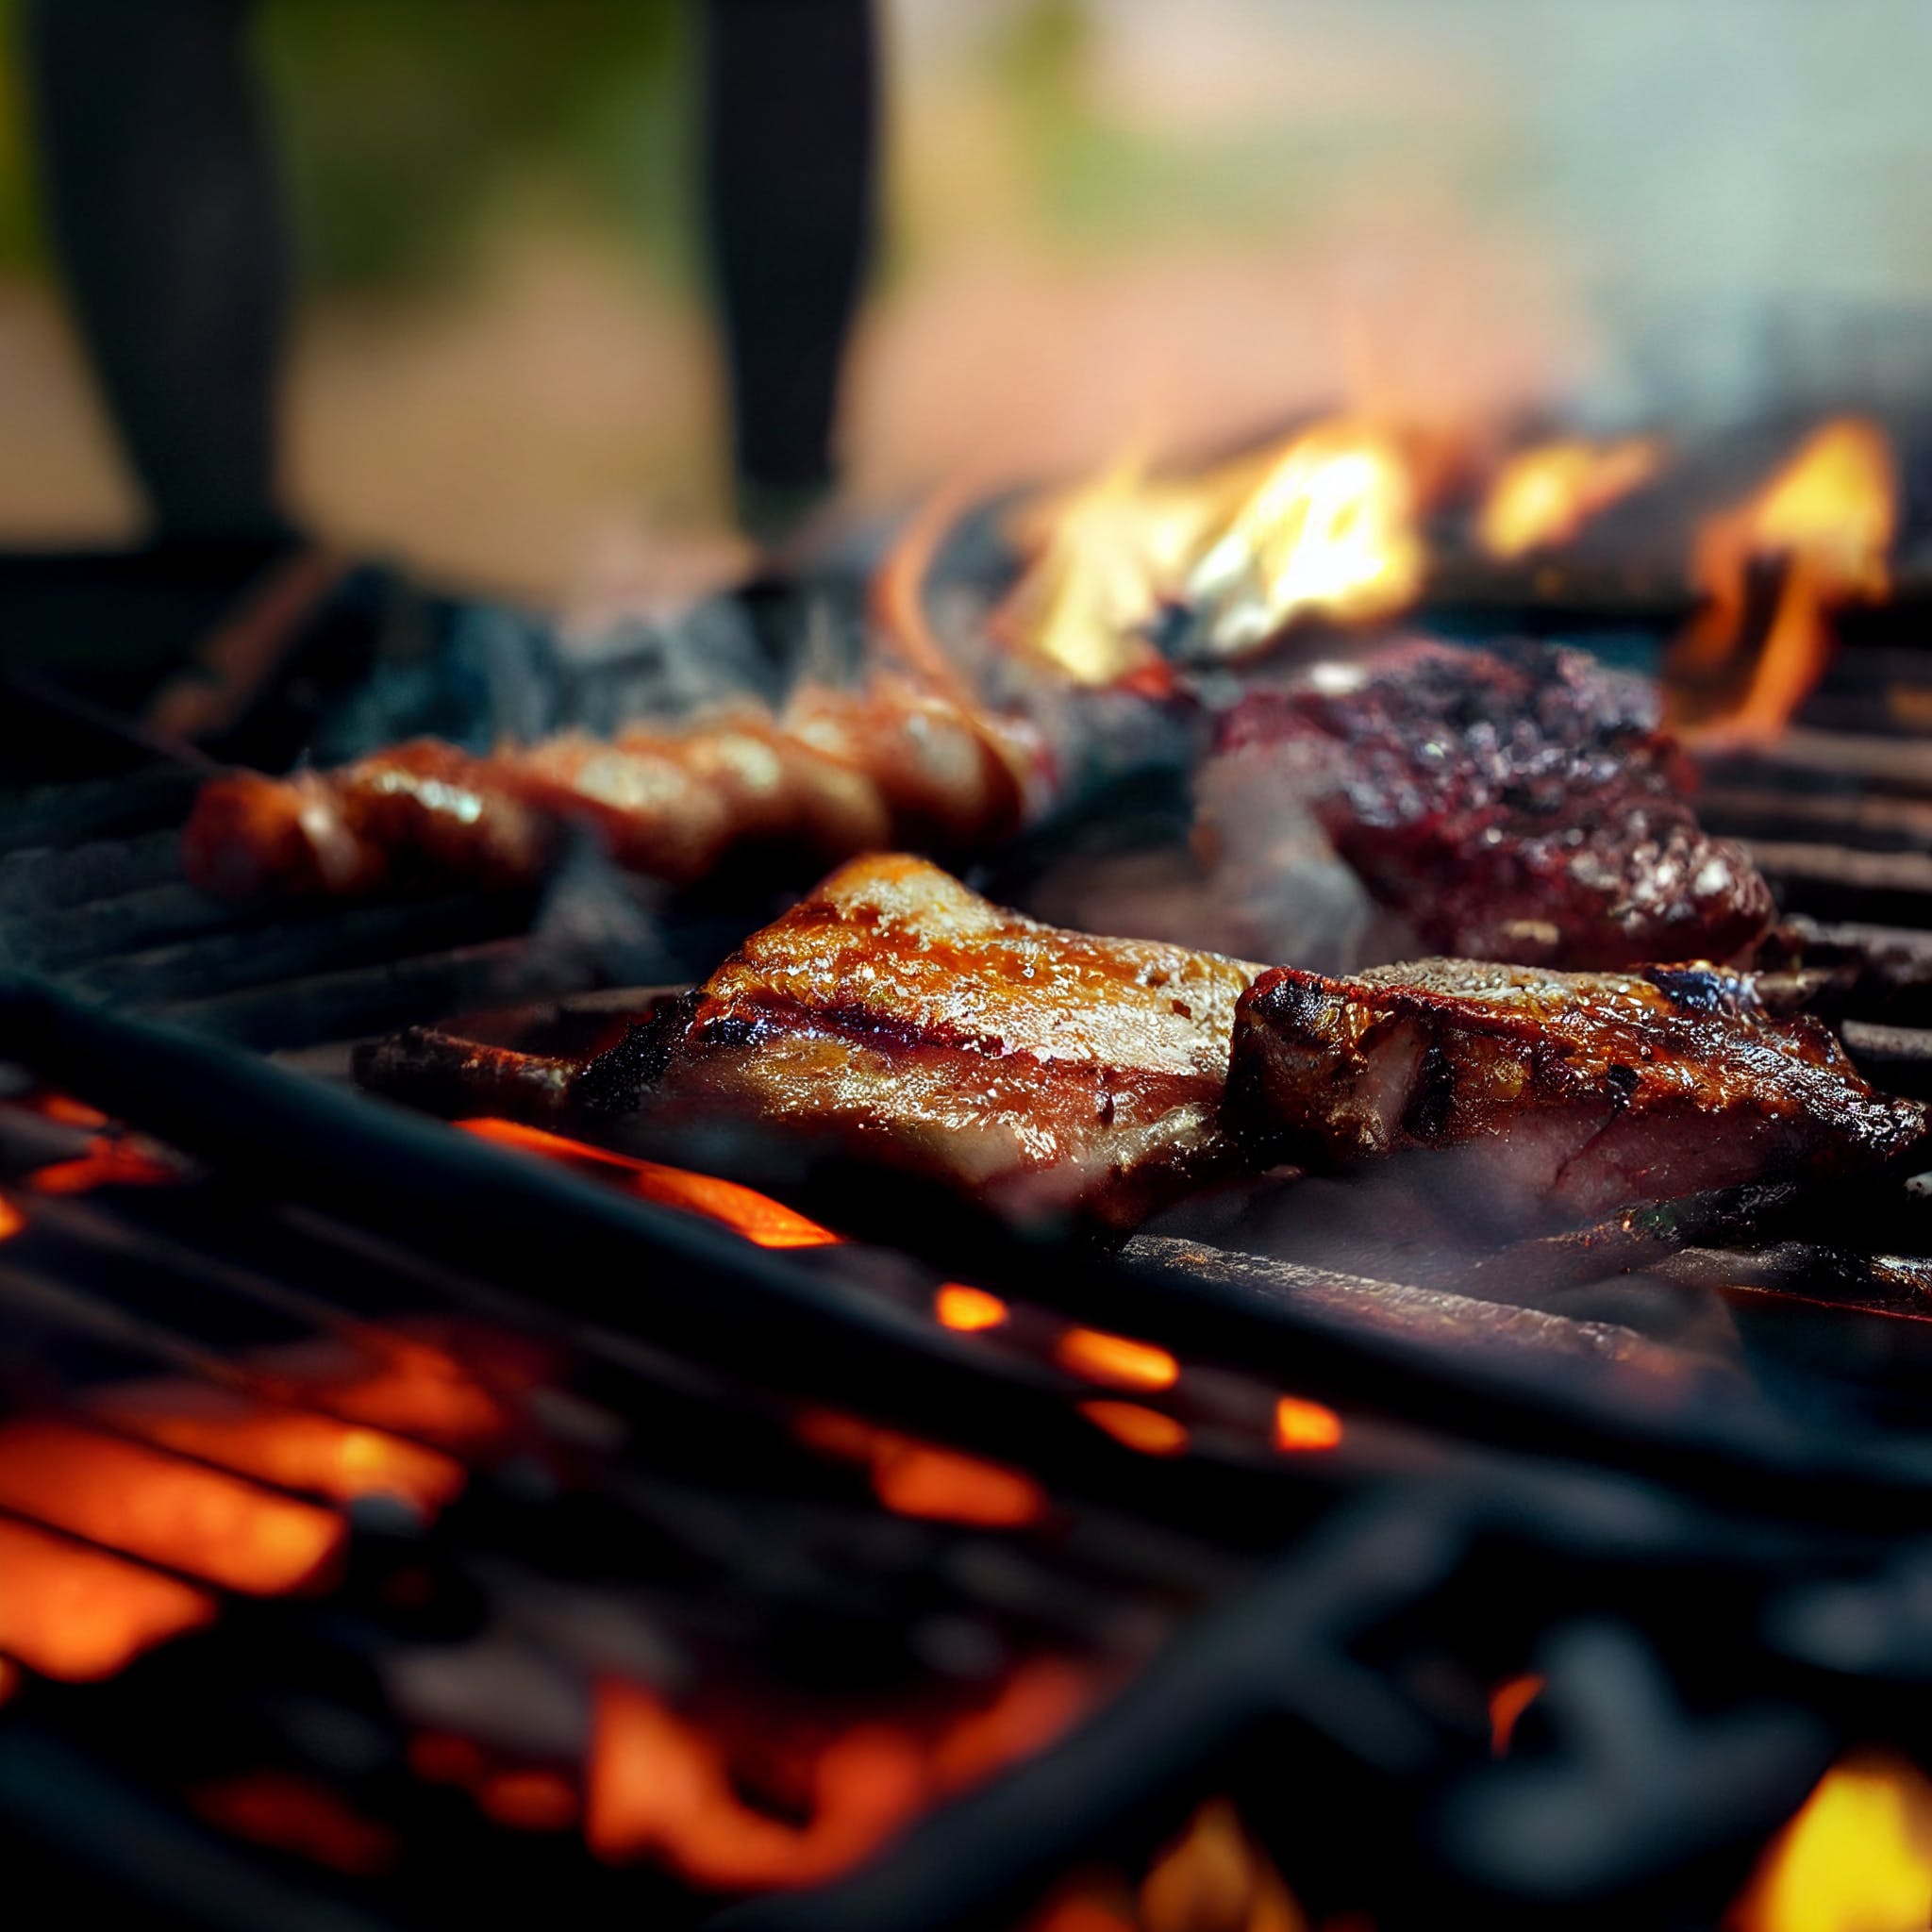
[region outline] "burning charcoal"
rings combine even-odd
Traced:
[[[1926,1117],[1920,1104],[1877,1093],[1860,1078],[1829,1031],[1810,1017],[1773,1018],[1758,1002],[1751,978],[1707,967],[1653,968],[1641,974],[1576,974],[1445,959],[1377,969],[1356,979],[1331,979],[1288,968],[1266,973],[1241,1000],[1226,1103],[1229,1124],[1254,1160],[1346,1168],[1407,1149],[1459,1150],[1469,1183],[1522,1212],[1590,1213],[1740,1184],[1769,1174],[1830,1178],[1882,1167],[1909,1154],[1923,1140]]]
[[[1690,776],[1674,741],[1659,730],[1657,694],[1644,681],[1607,672],[1581,654],[1522,643],[1481,654],[1411,641],[1355,662],[1319,664],[1288,686],[1252,691],[1224,719],[1219,748],[1200,775],[1200,837],[1254,927],[1239,949],[1300,961],[1333,953],[1337,936],[1308,911],[1332,894],[1318,862],[1313,886],[1299,885],[1313,827],[1356,874],[1402,939],[1366,929],[1351,964],[1408,950],[1576,968],[1619,967],[1658,958],[1730,958],[1751,946],[1772,917],[1771,894],[1741,846],[1705,833],[1685,798]]]

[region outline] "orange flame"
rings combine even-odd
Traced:
[[[461,1466],[446,1455],[378,1430],[307,1410],[285,1410],[183,1384],[142,1387],[109,1395],[99,1407],[118,1427],[150,1441],[279,1487],[310,1492],[341,1503],[382,1493],[401,1497],[426,1514],[440,1510],[460,1492],[466,1477]]]
[[[358,1332],[358,1358],[351,1367],[316,1373],[272,1367],[269,1374],[293,1400],[307,1396],[359,1424],[436,1443],[448,1451],[475,1452],[500,1441],[511,1424],[503,1403],[446,1351],[431,1343],[386,1330],[368,1328]]]
[[[506,1119],[479,1118],[457,1123],[463,1130],[499,1144],[520,1146],[558,1158],[626,1172],[632,1191],[657,1204],[705,1216],[728,1227],[759,1246],[776,1250],[839,1244],[843,1238],[777,1201],[746,1187],[716,1177],[629,1157]]]
[[[22,1232],[27,1224],[25,1217],[21,1209],[4,1196],[0,1196],[0,1241],[8,1239]]]
[[[1932,1780],[1905,1760],[1873,1754],[1849,1757],[1826,1774],[1796,1816],[1771,1845],[1726,1923],[1727,1932],[1880,1932],[1932,1924]]]
[[[203,1785],[188,1795],[192,1807],[211,1824],[249,1841],[297,1856],[353,1876],[373,1877],[393,1866],[400,1855],[401,1845],[393,1830],[360,1815],[326,1788],[308,1778],[279,1772],[262,1772]]]
[[[1674,721],[1735,739],[1759,739],[1780,731],[1820,677],[1832,649],[1831,613],[1851,601],[1881,601],[1890,591],[1889,555],[1895,529],[1897,487],[1891,450],[1882,431],[1865,421],[1840,418],[1819,428],[1764,490],[1703,525],[1696,541],[1692,568],[1707,606],[1674,645],[1666,669]],[[1774,611],[1740,693],[1731,695],[1747,647],[1754,565],[1781,564]]]
[[[276,1594],[311,1585],[335,1564],[345,1541],[345,1524],[334,1512],[274,1493],[238,1478],[86,1427],[53,1419],[20,1419],[0,1427],[0,1505],[44,1524],[244,1593]]]
[[[0,1657],[0,1705],[7,1703],[20,1687],[22,1674],[18,1667],[4,1657]]]
[[[216,1601],[202,1590],[25,1524],[0,1518],[0,1649],[43,1675],[76,1683],[108,1677],[149,1648],[215,1621]]]
[[[758,1890],[819,1882],[856,1863],[917,1810],[924,1790],[920,1753],[910,1737],[882,1725],[860,1726],[832,1740],[814,1766],[811,1814],[804,1825],[791,1824],[750,1807],[736,1792],[721,1745],[641,1687],[614,1682],[602,1686],[597,1700],[586,1815],[586,1836],[595,1855],[612,1863],[654,1855],[692,1883],[718,1890]]]
[[[1425,557],[1417,526],[1422,496],[1418,464],[1400,438],[1366,422],[1339,417],[1314,425],[1273,449],[1190,477],[1151,476],[1139,457],[1126,458],[1090,484],[1030,508],[1018,522],[1014,536],[1034,560],[993,622],[1001,633],[1082,684],[1104,685],[1136,680],[1159,662],[1147,633],[1165,607],[1190,611],[1196,653],[1224,660],[1252,653],[1301,618],[1360,623],[1391,615],[1419,594]]]
[[[1035,1521],[1045,1513],[1047,1500],[1036,1482],[1022,1473],[833,1411],[807,1410],[797,1421],[799,1438],[824,1453],[869,1465],[875,1495],[891,1509],[908,1516],[990,1527],[1012,1527]]]
[[[1219,1796],[1202,1805],[1183,1831],[1156,1859],[1139,1891],[1139,1924],[1146,1932],[1307,1932],[1307,1919],[1271,1860],[1253,1841],[1230,1800]]]
[[[1086,1674],[1067,1663],[1040,1658],[1017,1668],[986,1709],[951,1721],[926,1740],[900,1726],[867,1722],[836,1733],[818,1749],[809,1766],[805,1823],[788,1824],[752,1807],[740,1795],[724,1744],[641,1686],[610,1681],[598,1689],[586,1807],[585,1832],[593,1853],[610,1863],[655,1857],[701,1887],[752,1890],[820,1882],[857,1862],[936,1798],[965,1789],[1005,1764],[1045,1746],[1075,1719],[1091,1696]]]
[[[1322,1404],[1284,1395],[1277,1402],[1274,1414],[1274,1447],[1288,1453],[1324,1451],[1337,1448],[1343,1437],[1343,1424],[1336,1412]]]
[[[1157,1391],[1172,1388],[1179,1378],[1179,1364],[1172,1354],[1158,1346],[1110,1333],[1084,1328],[1071,1328],[1061,1337],[1055,1353],[1062,1366],[1091,1380],[1124,1389]]]
[[[1524,1674],[1507,1680],[1495,1688],[1489,1700],[1492,1754],[1499,1757],[1507,1755],[1512,1743],[1516,1727],[1524,1715],[1544,1688],[1545,1678],[1538,1674]]]
[[[1010,1318],[1007,1303],[988,1291],[962,1284],[946,1282],[936,1291],[934,1306],[936,1317],[942,1325],[959,1332],[977,1332],[1004,1324]]]
[[[1188,1445],[1188,1432],[1184,1424],[1170,1415],[1140,1405],[1108,1400],[1097,1400],[1079,1403],[1080,1413],[1126,1446],[1148,1455],[1168,1456],[1181,1453]]]
[[[1507,560],[1571,541],[1591,519],[1652,478],[1661,466],[1665,450],[1656,440],[1632,438],[1606,444],[1581,440],[1557,441],[1515,453],[1504,465],[1491,486],[1479,514],[1477,531],[1479,544],[1491,556]]]

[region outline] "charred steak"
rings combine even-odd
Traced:
[[[1920,1104],[1874,1091],[1857,1074],[1832,1035],[1815,1018],[1774,1018],[1759,1003],[1751,977],[1705,966],[1648,968],[1635,974],[1577,974],[1437,958],[1336,979],[1286,968],[1264,973],[1240,1001],[1226,1103],[1228,1127],[1253,1160],[1342,1168],[1407,1149],[1477,1148],[1483,1183],[1566,1210],[1592,1211],[1740,1184],[1768,1172],[1830,1178],[1881,1166],[1910,1152],[1926,1131]]]
[[[1577,969],[1625,966],[1656,959],[1733,959],[1758,939],[1774,911],[1768,888],[1740,846],[1705,833],[1687,800],[1693,776],[1674,741],[1659,728],[1657,693],[1646,680],[1607,671],[1581,653],[1525,643],[1480,653],[1413,641],[1359,660],[1320,665],[1286,685],[1249,692],[1223,719],[1216,752],[1200,777],[1203,841],[1210,852],[1243,854],[1248,870],[1266,862],[1267,827],[1314,824],[1417,951]],[[1329,960],[1293,930],[1261,931],[1255,940],[1275,958]]]

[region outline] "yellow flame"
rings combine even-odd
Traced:
[[[1237,657],[1267,641],[1297,618],[1315,615],[1348,623],[1391,615],[1413,601],[1421,587],[1425,554],[1415,525],[1420,506],[1416,477],[1404,450],[1393,437],[1370,425],[1342,420],[1315,426],[1288,444],[1254,491],[1239,504],[1189,575],[1188,601],[1206,615],[1205,650],[1213,657]]]
[[[1741,738],[1765,737],[1781,729],[1821,675],[1831,648],[1830,614],[1849,601],[1881,601],[1890,591],[1889,554],[1896,527],[1897,490],[1891,449],[1882,431],[1868,422],[1845,417],[1822,425],[1762,491],[1707,523],[1698,533],[1692,568],[1707,605],[1674,646],[1667,671],[1674,719]],[[1785,566],[1774,613],[1740,692],[1730,694],[1731,674],[1749,652],[1749,595],[1753,564],[1782,558]]]
[[[996,621],[1003,635],[1083,684],[1107,685],[1132,676],[1158,660],[1148,632],[1166,606],[1184,610],[1194,654],[1226,659],[1256,650],[1300,618],[1357,622],[1387,616],[1411,603],[1420,590],[1425,553],[1416,526],[1421,494],[1416,464],[1399,438],[1368,423],[1341,417],[1310,427],[1274,448],[1185,477],[1155,475],[1140,454],[1124,457],[1090,484],[1027,508],[1012,527],[1015,540],[1034,559]]]
[[[1911,1765],[1891,1757],[1865,1756],[1846,1759],[1826,1774],[1794,1819],[1773,1843],[1727,1923],[1730,1932],[1902,1932],[1932,1924],[1932,1782]]]
[[[1571,541],[1590,519],[1654,476],[1663,462],[1663,446],[1655,440],[1632,438],[1606,444],[1578,440],[1557,441],[1518,452],[1506,462],[1489,490],[1478,519],[1478,541],[1485,553],[1499,558],[1515,558]]]

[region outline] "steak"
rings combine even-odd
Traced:
[[[1695,774],[1660,724],[1657,691],[1645,680],[1606,670],[1584,654],[1527,643],[1479,653],[1412,641],[1357,661],[1320,665],[1285,685],[1250,691],[1228,709],[1199,785],[1201,841],[1216,862],[1253,875],[1239,897],[1291,909],[1241,938],[1255,950],[1344,971],[1366,955],[1358,943],[1338,958],[1327,933],[1296,929],[1295,894],[1266,872],[1306,866],[1310,826],[1347,865],[1397,934],[1367,946],[1366,957],[1389,958],[1387,947],[1575,969],[1622,967],[1657,959],[1736,959],[1760,937],[1774,912],[1770,891],[1741,846],[1704,832],[1688,800]]]
[[[1591,1212],[1741,1184],[1766,1174],[1825,1179],[1880,1168],[1913,1151],[1926,1131],[1920,1104],[1875,1091],[1860,1077],[1829,1030],[1810,1016],[1776,1018],[1760,1004],[1752,977],[1706,966],[1653,967],[1632,974],[1579,974],[1437,958],[1339,979],[1286,968],[1264,973],[1241,998],[1232,1048],[1225,1122],[1253,1161],[1345,1169],[1405,1150],[1473,1148],[1484,1187],[1566,1211]]]

